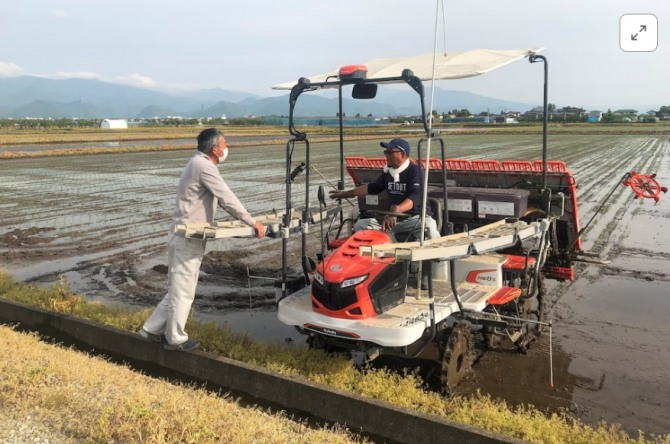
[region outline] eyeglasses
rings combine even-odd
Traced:
[[[396,149],[388,149],[383,151],[384,155],[392,155],[394,153],[399,153],[404,152],[404,151]]]

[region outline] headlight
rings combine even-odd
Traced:
[[[366,275],[358,277],[357,277],[344,280],[341,285],[341,288],[344,288],[357,285],[366,280],[369,276],[370,275]]]
[[[322,275],[317,271],[315,271],[314,274],[314,278],[319,284],[324,285],[324,279]]]

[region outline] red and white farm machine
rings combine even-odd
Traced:
[[[546,137],[547,119],[547,62],[536,50],[498,51],[477,50],[440,57],[435,67],[432,54],[404,59],[381,59],[277,87],[290,89],[289,133],[293,136],[286,145],[286,208],[283,214],[267,221],[271,236],[282,238],[282,276],[279,282],[278,319],[305,334],[311,347],[349,351],[356,364],[361,366],[383,354],[415,358],[431,343],[437,344],[442,370],[442,388],[449,393],[457,385],[474,360],[475,335],[480,335],[488,347],[506,347],[522,351],[550,324],[545,317],[545,279],[574,280],[574,261],[588,256],[582,252],[575,178],[563,161],[547,159]],[[324,89],[337,89],[339,97],[340,135],[340,177],[336,188],[344,189],[345,169],[356,186],[373,181],[385,165],[386,159],[344,155],[342,91],[350,88],[354,99],[374,98],[379,84],[404,83],[417,93],[421,106],[425,134],[417,143],[418,160],[424,171],[423,210],[429,201],[441,235],[438,239],[396,239],[382,231],[363,230],[352,234],[346,232],[347,218],[342,205],[326,205],[324,187],[319,187],[315,203],[310,192],[310,141],[294,124],[294,109],[302,93]],[[526,57],[531,62],[545,62],[545,123],[541,160],[472,160],[449,158],[444,143],[426,118],[423,81],[466,77],[480,74]],[[652,177],[629,172],[623,179],[640,196],[658,198],[662,189]],[[377,217],[390,211],[384,194],[357,199],[356,212],[362,217]],[[318,259],[307,255],[307,233],[329,220]],[[215,237],[245,234],[250,229],[221,225],[204,231],[198,226],[189,235]],[[294,234],[301,236],[302,270],[297,276],[288,262],[288,245]],[[305,170],[305,206],[294,215],[291,184]],[[412,275],[425,273],[430,277],[427,292],[412,284]],[[293,159],[295,145],[304,144],[305,159]],[[431,145],[439,147],[439,156],[431,156]]]
[[[302,92],[325,88],[337,88],[341,97],[343,87],[351,86],[353,98],[373,98],[378,84],[405,83],[417,93],[421,104],[425,135],[417,144],[418,160],[425,171],[423,209],[429,201],[441,235],[438,239],[405,239],[401,242],[384,232],[362,230],[343,239],[341,230],[325,243],[329,248],[318,263],[303,257],[304,287],[290,293],[288,272],[283,274],[282,295],[278,303],[278,318],[308,335],[311,346],[325,349],[348,350],[357,364],[362,365],[383,354],[416,357],[432,342],[437,345],[442,366],[442,387],[448,392],[456,386],[474,359],[474,334],[482,334],[491,347],[507,342],[523,351],[547,323],[544,314],[545,278],[573,279],[573,257],[581,250],[574,178],[564,163],[559,161],[510,161],[453,159],[447,156],[443,140],[429,126],[424,100],[424,61],[414,60],[387,62],[380,68],[374,61],[364,66],[345,67],[333,76],[314,81],[303,78],[291,88],[289,129],[293,137],[287,145],[287,206],[289,202],[293,146],[299,143],[307,144],[305,166],[309,168],[309,143],[305,134],[297,131],[293,124],[293,109]],[[337,188],[344,189],[344,168],[357,186],[374,181],[385,165],[385,159],[345,156],[341,143],[341,176]],[[540,58],[534,51],[512,51],[503,58],[481,52],[452,55],[444,60],[443,78],[449,78],[450,69],[462,68],[462,64],[449,65],[455,59],[487,60],[490,69],[524,57]],[[388,199],[383,194],[359,199],[357,211],[361,217],[375,217],[389,212]],[[428,291],[408,284],[411,272],[429,274]],[[431,143],[439,145],[439,157],[429,156]],[[307,210],[302,218],[306,225],[311,221]],[[321,206],[325,206],[323,190],[319,190]],[[305,208],[311,207],[307,190]]]
[[[416,151],[425,176],[423,209],[429,200],[442,237],[435,239],[394,239],[387,233],[365,229],[343,238],[344,217],[334,237],[331,230],[322,245],[326,245],[318,263],[303,255],[303,288],[290,290],[290,280],[285,262],[278,318],[306,335],[312,347],[349,351],[359,366],[383,354],[416,357],[432,342],[437,344],[442,368],[442,388],[451,392],[473,361],[474,334],[481,334],[489,347],[512,345],[522,351],[549,324],[545,318],[545,279],[574,280],[574,262],[582,253],[575,179],[563,161],[547,160],[545,119],[542,158],[538,160],[470,160],[449,158],[443,140],[431,129],[425,108],[423,81],[439,78],[457,78],[478,74],[526,57],[531,62],[545,62],[545,112],[546,108],[547,62],[536,50],[515,51],[475,51],[441,57],[433,73],[427,71],[431,54],[403,60],[378,59],[362,66],[344,67],[337,72],[299,81],[291,87],[289,129],[293,137],[288,143],[286,152],[287,210],[284,226],[289,226],[294,144],[305,144],[307,155],[298,168],[310,169],[309,140],[293,125],[293,110],[301,93],[333,87],[339,91],[339,116],[343,116],[342,90],[351,86],[353,98],[372,98],[379,84],[403,83],[415,90],[421,103],[425,136],[419,140]],[[371,182],[382,172],[386,159],[345,156],[341,137],[340,144],[341,174],[337,189],[344,189],[344,168],[356,186]],[[388,213],[389,207],[385,194],[358,198],[359,217],[374,217]],[[639,196],[658,198],[661,189],[652,177],[630,173],[625,179]],[[430,276],[427,293],[408,283],[413,263],[430,264],[417,270]],[[302,213],[303,228],[312,221],[308,210]],[[430,156],[431,143],[439,145],[439,157]],[[325,205],[323,189],[319,189],[320,216]],[[304,208],[312,207],[308,183]],[[289,241],[288,229],[282,239]]]

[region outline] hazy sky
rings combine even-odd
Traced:
[[[266,97],[286,93],[271,90],[271,85],[378,58],[429,53],[433,50],[437,0],[251,0],[241,1],[207,0],[126,0],[104,1],[80,0],[0,0],[0,76],[35,75],[53,78],[84,77],[169,91],[214,87],[255,93]],[[670,0],[445,0],[446,33],[438,37],[440,51],[452,51],[544,47],[549,64],[549,101],[559,106],[610,107],[636,107],[670,105]],[[497,98],[539,104],[542,99],[542,65],[522,61],[477,78],[438,82],[440,88],[467,91]],[[654,14],[658,21],[658,46],[654,52],[623,52],[619,45],[619,21],[623,14]]]

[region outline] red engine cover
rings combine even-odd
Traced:
[[[381,272],[394,262],[392,258],[382,259],[359,255],[359,247],[363,245],[374,245],[391,243],[391,238],[384,232],[373,230],[363,230],[354,234],[340,247],[331,254],[317,267],[317,272],[323,277],[322,281],[316,276],[312,283],[311,299],[314,311],[332,317],[352,319],[362,319],[372,317],[378,314],[372,303],[368,287]],[[344,286],[345,281],[351,283],[364,276],[368,276],[360,282]]]

